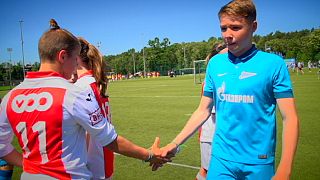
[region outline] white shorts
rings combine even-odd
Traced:
[[[22,172],[21,176],[21,180],[59,180],[57,179],[47,175],[41,174],[31,174],[26,172]]]
[[[200,142],[201,159],[201,167],[207,170],[208,170],[211,158],[211,151],[212,147],[211,144],[213,143],[209,142]]]

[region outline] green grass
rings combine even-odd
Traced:
[[[112,112],[113,122],[119,134],[144,147],[149,147],[153,142],[155,137],[159,135],[162,147],[170,142],[181,130],[191,114],[199,104],[201,87],[200,84],[194,84],[192,76],[170,78],[166,77],[146,79],[120,81],[111,83],[109,88]],[[315,71],[311,73],[307,72],[303,75],[291,74],[300,122],[300,137],[292,175],[292,180],[297,180],[304,179],[311,180],[320,178],[320,172],[318,167],[320,144],[320,133],[317,132],[320,128],[320,115],[319,111],[320,99],[320,84]],[[156,172],[152,172],[147,163],[143,163],[138,160],[121,156],[116,156],[116,169],[114,178],[119,180],[128,179],[132,180],[136,179],[169,180],[184,179],[182,180],[195,179],[198,170],[178,166],[166,165]],[[187,141],[186,145],[182,151],[174,159],[174,163],[183,164],[200,167],[200,158],[199,145],[197,139],[197,134]],[[282,122],[280,117],[278,120],[277,162],[279,161],[281,150],[281,144]],[[18,179],[21,169],[16,168],[15,172],[14,179]]]

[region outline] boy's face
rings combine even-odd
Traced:
[[[227,45],[228,50],[234,55],[236,56],[240,56],[250,49],[252,46],[252,36],[255,31],[257,27],[257,23],[256,21],[252,22],[248,22],[245,18],[241,17],[237,17],[226,15],[222,15],[220,18],[220,25],[222,36],[224,40]]]

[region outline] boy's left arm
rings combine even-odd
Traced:
[[[282,147],[282,152],[281,159],[279,164],[275,175],[272,180],[282,179],[280,180],[289,180],[291,174],[294,157],[296,150],[298,141],[299,131],[299,122],[296,109],[295,104],[294,98],[281,98],[276,100],[283,120],[283,129],[282,136],[283,140]]]

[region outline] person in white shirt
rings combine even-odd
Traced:
[[[213,136],[215,131],[216,123],[215,113],[215,109],[213,106],[211,114],[209,117],[201,127],[199,130],[200,151],[201,155],[201,166],[199,171],[196,177],[196,180],[202,180],[206,179],[210,161],[211,157],[212,146]],[[219,54],[223,53],[227,53],[228,49],[227,49],[225,44],[219,43],[215,43],[212,49],[212,50],[207,56],[205,60],[208,63],[212,57],[219,53]],[[202,92],[201,96],[203,93],[203,87]],[[204,82],[202,85],[204,86]]]
[[[75,70],[77,63],[77,59],[80,52],[80,44],[77,38],[73,34],[66,30],[59,27],[53,19],[50,22],[52,28],[43,34],[39,41],[38,47],[41,64],[38,72],[28,72],[24,81],[19,85],[10,91],[3,99],[1,104],[0,119],[0,157],[13,165],[21,165],[22,160],[20,155],[11,144],[13,138],[13,134],[15,134],[23,151],[23,171],[21,179],[92,179],[92,173],[88,170],[87,165],[86,132],[92,137],[98,140],[100,144],[107,147],[113,151],[127,156],[158,164],[165,163],[168,159],[160,157],[161,152],[159,148],[159,138],[157,138],[150,150],[138,146],[117,134],[112,126],[103,115],[95,97],[91,94],[93,90],[79,88],[68,81]]]
[[[107,89],[107,79],[104,72],[105,70],[105,64],[99,51],[95,46],[91,44],[83,38],[78,38],[81,45],[81,49],[79,57],[77,63],[77,72],[78,78],[74,85],[82,88],[92,90],[92,94],[96,98],[104,116],[108,119],[109,123],[111,123],[111,114],[109,104],[109,99],[106,91]],[[114,172],[114,156],[113,152],[108,149],[103,147],[96,139],[88,137],[88,167],[93,175],[93,179],[111,179]]]

